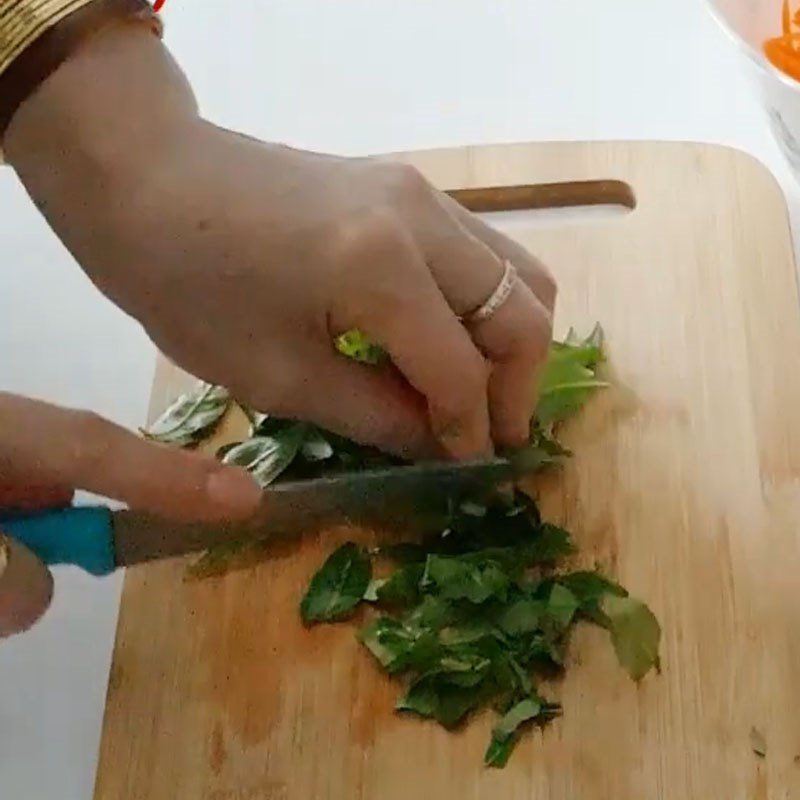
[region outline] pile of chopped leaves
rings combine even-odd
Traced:
[[[447,728],[457,726],[474,710],[491,704],[500,715],[484,758],[487,766],[505,766],[523,723],[544,724],[560,713],[560,706],[541,697],[536,681],[558,674],[564,667],[569,636],[579,619],[608,629],[620,662],[637,681],[658,663],[659,625],[648,607],[596,571],[555,572],[558,562],[575,551],[567,531],[541,521],[536,504],[520,491],[509,498],[499,497],[489,505],[466,503],[454,511],[448,529],[421,542],[400,543],[371,553],[351,541],[338,548],[315,575],[301,604],[301,615],[307,624],[340,620],[352,615],[361,603],[373,605],[379,612],[359,631],[358,638],[388,674],[408,676],[408,687],[396,709],[434,719]],[[392,569],[382,577],[372,578],[375,566],[387,561]]]
[[[491,705],[499,716],[484,758],[487,766],[504,767],[524,726],[543,725],[561,713],[560,705],[541,696],[538,684],[565,669],[569,639],[575,625],[582,620],[607,629],[620,663],[637,682],[659,663],[660,625],[648,607],[598,571],[565,571],[561,565],[576,549],[568,532],[542,520],[534,500],[518,489],[492,498],[463,502],[453,509],[445,529],[427,538],[370,550],[350,541],[333,552],[314,576],[299,608],[306,625],[341,621],[365,606],[373,611],[357,637],[387,674],[406,678],[406,689],[396,709],[435,720],[448,729],[462,724],[471,713]],[[343,438],[310,423],[281,419],[258,413],[238,404],[251,420],[248,439],[219,448],[220,460],[247,468],[263,487],[275,481],[309,479],[339,472],[402,464],[398,459]],[[596,375],[602,356],[602,333],[599,327],[585,340],[570,333],[564,342],[554,342],[540,382],[540,395],[531,428],[530,451],[545,468],[571,455],[555,438],[557,425],[580,409],[595,390],[606,385]],[[208,437],[234,401],[224,388],[203,384],[177,400],[146,433],[148,437],[182,446],[193,446]],[[218,576],[237,564],[242,546],[234,544],[209,551],[189,569],[192,577]],[[381,364],[386,355],[357,332],[349,332],[335,342],[341,354],[369,365]]]

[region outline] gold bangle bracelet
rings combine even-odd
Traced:
[[[13,61],[28,47],[45,32],[71,14],[96,0],[4,0],[0,12],[0,74],[6,71]]]
[[[0,0],[0,165],[3,165],[2,139],[6,129],[19,105],[37,89],[39,85],[69,57],[83,40],[107,25],[123,22],[143,23],[155,34],[160,36],[163,30],[160,19],[154,12],[148,0]]]

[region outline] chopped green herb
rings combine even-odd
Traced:
[[[178,397],[148,429],[142,432],[146,438],[164,443],[177,445],[183,447],[194,445],[210,434],[230,406],[230,393],[222,387],[205,383],[201,383],[191,391]]]
[[[375,619],[361,630],[359,637],[362,642],[389,673],[393,673],[413,668],[424,668],[435,660],[439,651],[439,643],[434,633],[427,629],[410,626],[390,617],[384,616]]]
[[[434,718],[447,729],[454,728],[466,717],[468,713],[480,705],[483,700],[482,693],[473,686],[459,686],[443,679],[441,675],[422,676],[413,683],[405,696],[396,706],[398,710],[413,712],[421,716]]]
[[[607,617],[600,608],[600,603],[607,594],[623,597],[627,596],[627,591],[618,585],[596,572],[589,572],[583,571],[559,576],[559,582],[573,593],[579,600],[579,609],[582,614],[595,623],[610,628],[610,623]]]
[[[381,581],[380,585],[376,587],[376,601],[385,604],[408,604],[420,598],[420,585],[425,569],[423,564],[413,563],[396,570],[387,578]]]
[[[335,341],[335,347],[342,355],[363,363],[373,365],[379,364],[385,360],[387,356],[384,350],[371,342],[363,333],[357,330],[352,330],[340,335]]]
[[[275,481],[293,462],[303,444],[304,429],[302,425],[297,424],[292,427],[276,432],[273,436],[260,436],[245,441],[226,451],[222,459],[223,463],[240,466],[248,470],[263,488]]]
[[[559,583],[553,585],[547,604],[546,609],[547,616],[561,629],[564,630],[571,624],[574,615],[579,606],[579,602],[573,593],[568,589]]]
[[[313,435],[307,436],[300,449],[303,458],[311,462],[325,461],[333,457],[334,453],[333,449],[330,443],[324,438],[320,432],[315,431]]]
[[[516,703],[501,719],[493,731],[491,740],[483,761],[487,766],[498,767],[504,767],[517,741],[518,736],[517,731],[522,724],[538,717],[542,711],[542,705],[538,698],[528,697]]]
[[[607,594],[602,603],[602,610],[608,618],[613,644],[620,663],[636,682],[644,677],[651,669],[660,667],[659,650],[661,631],[658,621],[650,609],[641,601],[631,597],[623,597],[613,594]]]
[[[301,616],[306,624],[325,621],[339,620],[349,615],[361,601],[371,578],[372,566],[368,555],[365,550],[354,543],[348,542],[337,549],[326,561],[319,571],[315,574],[301,603]]]
[[[466,599],[475,604],[481,604],[493,596],[505,600],[511,582],[508,576],[499,564],[493,561],[487,561],[482,564],[476,564],[459,557],[448,557],[436,555],[430,555],[427,560],[421,583],[430,592],[450,600]]]
[[[497,623],[504,632],[512,636],[517,636],[533,632],[540,629],[541,620],[546,610],[546,605],[543,601],[525,597],[503,608],[498,616]]]
[[[602,347],[603,338],[601,329],[598,325],[587,340],[580,341],[575,336],[562,343],[554,342],[540,379],[539,388],[539,401],[536,411],[537,422],[546,430],[575,413],[596,389],[607,387],[607,383],[596,378],[596,368],[603,358]]]

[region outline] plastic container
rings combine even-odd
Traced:
[[[776,69],[763,54],[763,44],[768,39],[780,34],[782,0],[707,0],[712,14],[737,45],[745,57],[746,68],[758,91],[768,116],[770,125],[783,153],[789,162],[796,179],[800,180],[800,83]]]

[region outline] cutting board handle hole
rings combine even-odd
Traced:
[[[532,216],[541,223],[554,222],[581,223],[589,220],[612,219],[627,215],[636,208],[637,202],[634,190],[628,183],[617,180],[594,180],[556,183],[490,187],[471,189],[453,190],[449,194],[468,210],[481,214],[493,215],[487,221],[513,223],[518,213],[509,214],[506,212],[537,212]],[[525,213],[524,224],[532,222],[530,214]],[[503,215],[503,220],[493,217]]]

